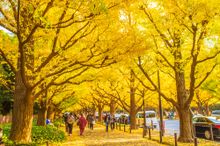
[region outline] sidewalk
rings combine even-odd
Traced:
[[[142,138],[142,135],[133,133],[134,134],[126,133],[121,131],[115,130],[113,131],[109,130],[109,133],[105,132],[105,127],[101,125],[96,124],[94,128],[94,130],[86,129],[85,130],[84,136],[79,136],[79,131],[78,127],[74,126],[73,131],[73,135],[68,137],[68,141],[62,144],[64,146],[162,146],[162,145],[157,143],[157,142],[147,140],[146,138]]]

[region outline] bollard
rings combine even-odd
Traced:
[[[121,123],[119,123],[119,129],[121,132]]]
[[[196,137],[196,133],[195,124],[193,124],[193,136]]]
[[[194,141],[194,146],[198,146],[197,138],[195,136]]]
[[[174,139],[175,143],[174,146],[177,146],[177,133],[174,133]]]
[[[131,125],[130,127],[130,134],[131,132]]]
[[[150,127],[148,128],[149,134],[149,140],[151,140],[151,128]]]
[[[144,126],[143,129],[143,139],[146,135],[147,129],[146,131],[146,126]]]
[[[49,146],[49,142],[47,140],[46,145],[47,146]]]
[[[124,123],[124,132],[126,132],[126,128]]]

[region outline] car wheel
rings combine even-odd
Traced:
[[[207,139],[211,139],[211,132],[208,130],[206,130],[204,134],[205,134],[205,138]]]

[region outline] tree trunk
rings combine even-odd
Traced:
[[[133,108],[133,111],[131,107],[130,114],[130,121],[131,129],[136,129],[136,112]]]
[[[134,129],[136,129],[136,110],[135,95],[135,89],[134,84],[135,80],[133,70],[131,70],[130,86],[130,125],[131,127],[129,128]]]
[[[47,110],[47,119],[49,119],[52,123],[54,121],[55,113],[55,108],[53,106],[49,106]]]
[[[178,37],[177,38],[176,49],[174,55],[175,63],[175,75],[177,94],[177,99],[178,107],[176,107],[178,111],[180,120],[180,134],[178,140],[178,141],[183,142],[193,142],[192,125],[192,121],[191,114],[189,109],[191,101],[189,104],[188,102],[189,96],[185,86],[185,77],[182,59],[182,54],[180,46],[180,41]],[[189,105],[186,105],[187,104]]]
[[[10,135],[10,140],[11,140],[17,143],[27,143],[31,142],[32,120],[33,122],[33,113],[34,99],[31,94],[32,94],[32,91],[30,89],[26,88],[22,80],[20,71],[19,70],[16,74],[16,80],[15,89],[14,100],[12,118],[12,123]]]
[[[208,103],[206,103],[205,106],[206,115],[208,116],[212,116],[211,115]]]
[[[103,107],[102,106],[98,106],[98,117],[99,115],[98,120],[100,122],[102,122],[102,115]]]
[[[37,125],[40,126],[45,126],[46,124],[47,112],[47,108],[45,107],[41,107],[38,112]]]
[[[193,138],[192,123],[192,116],[190,111],[189,108],[181,108],[183,109],[178,109],[179,118],[180,124],[180,134],[178,140],[178,141],[183,142],[193,142]]]
[[[198,113],[204,115],[203,108],[203,107],[200,101],[197,102],[198,108]]]
[[[113,115],[115,114],[115,112],[116,108],[115,110],[116,105],[115,101],[112,101],[110,105],[110,114]]]

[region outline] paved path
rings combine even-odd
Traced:
[[[105,127],[100,125],[95,125],[95,126],[94,130],[86,129],[84,135],[85,136],[79,136],[79,131],[77,127],[75,126],[73,131],[73,135],[68,137],[68,142],[61,144],[64,146],[159,146],[161,145],[153,141],[148,141],[146,138],[142,138],[142,136],[140,133],[136,134],[131,134],[129,133],[116,130],[113,131],[105,132]]]

